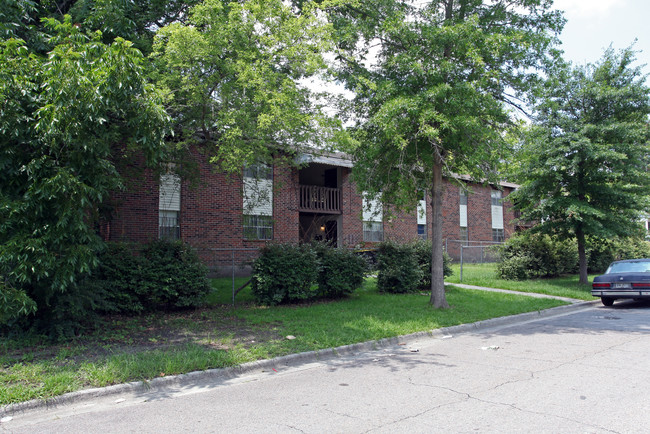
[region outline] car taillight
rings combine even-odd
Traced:
[[[610,287],[610,283],[593,283],[592,286],[594,288],[608,288]]]
[[[633,282],[632,287],[638,288],[639,287],[650,287],[650,282],[646,283],[634,283]]]

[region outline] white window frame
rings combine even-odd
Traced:
[[[362,212],[363,228],[363,240],[366,242],[379,242],[383,241],[384,234],[383,219],[383,208],[380,197],[371,197],[368,193],[364,192],[363,195],[363,208]]]
[[[159,189],[159,239],[165,239],[176,240],[180,239],[180,221],[181,199],[181,178],[176,174],[171,172],[174,166],[170,166],[168,173],[161,175]]]
[[[246,240],[272,240],[274,231],[273,216],[273,166],[262,164],[257,164],[244,167],[243,172],[243,217],[242,221],[243,237]]]
[[[502,200],[503,202],[501,190],[491,190],[491,211],[492,229],[504,229],[503,207]]]

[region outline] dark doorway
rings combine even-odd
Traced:
[[[325,221],[325,240],[333,245],[336,245],[337,241],[337,223],[335,220]]]

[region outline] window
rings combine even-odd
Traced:
[[[271,166],[259,164],[245,167],[243,171],[244,176],[243,183],[243,238],[249,240],[269,240],[273,239],[273,171]]]
[[[426,229],[427,225],[426,202],[426,194],[423,192],[421,192],[422,196],[421,195],[422,199],[418,201],[417,210],[417,232],[418,238],[427,240],[427,234]]]
[[[244,167],[244,178],[259,179],[272,180],[272,166],[267,165],[263,164],[257,164]]]
[[[159,238],[161,239],[176,240],[180,239],[179,211],[171,211],[159,210]]]
[[[271,216],[257,215],[243,215],[243,226],[244,238],[250,240],[273,240],[273,222]]]
[[[364,241],[371,242],[379,242],[383,241],[383,222],[365,221],[363,223],[363,237]]]
[[[492,190],[491,195],[491,205],[494,206],[502,206],[502,195],[501,191],[497,190]]]
[[[379,242],[383,241],[383,210],[381,202],[379,198],[371,198],[365,193],[363,193],[363,240],[367,242]]]
[[[418,224],[417,227],[417,232],[418,238],[426,240],[427,239],[426,226],[425,224]]]
[[[460,227],[459,235],[459,239],[464,242],[465,242],[464,245],[467,245],[468,240],[469,242],[468,232],[468,228],[466,227]]]
[[[179,222],[180,212],[180,201],[181,185],[180,178],[176,175],[172,173],[168,173],[161,176],[159,191],[159,238],[174,240],[180,239],[180,226]]]
[[[504,227],[503,214],[502,195],[501,191],[497,190],[492,190],[491,195],[491,214],[493,234],[493,241],[497,241],[501,242],[504,241],[504,233],[503,231]]]
[[[459,190],[459,226],[462,228],[467,228],[468,224],[468,220],[467,216],[468,214],[467,207],[468,199],[467,195],[467,191],[461,187]]]
[[[462,187],[460,187],[459,192],[459,197],[460,205],[462,205],[467,206],[468,202],[468,200],[467,191]]]

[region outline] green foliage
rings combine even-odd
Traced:
[[[169,94],[168,107],[174,121],[177,141],[200,143],[215,163],[227,172],[240,173],[243,164],[270,162],[273,157],[291,154],[302,147],[331,142],[342,135],[339,120],[327,116],[321,106],[312,103],[312,93],[297,81],[316,75],[326,69],[322,53],[330,49],[329,26],[320,18],[312,3],[305,2],[299,15],[287,3],[280,0],[252,0],[243,2],[216,0],[205,0],[189,10],[186,24],[175,22],[159,30],[155,40],[153,59],[158,87]]]
[[[36,312],[36,304],[32,299],[27,296],[25,292],[17,290],[8,286],[4,283],[0,281],[0,328],[4,325],[10,325],[12,321],[22,316],[28,315]]]
[[[495,247],[500,256],[500,261],[496,267],[496,275],[503,279],[522,280],[537,278],[548,278],[578,272],[578,255],[577,246],[572,241],[555,236],[527,231],[512,237],[502,245]],[[638,237],[611,238],[606,240],[589,237],[586,244],[586,253],[589,272],[603,273],[610,263],[617,260],[650,257],[650,243]]]
[[[187,245],[179,241],[174,242],[159,240],[144,245],[140,252],[127,245],[118,243],[109,243],[107,250],[101,254],[99,267],[87,281],[85,286],[104,297],[102,302],[97,309],[106,312],[136,314],[147,311],[178,309],[198,307],[202,305],[206,296],[211,290],[207,277],[207,268],[202,264],[194,251]]]
[[[406,293],[431,290],[431,255],[432,249],[431,240],[418,240],[408,243],[398,243],[388,240],[380,243],[377,255],[377,266],[378,272],[377,285],[380,292],[399,293]],[[445,277],[452,275],[451,258],[444,252],[443,268]]]
[[[98,30],[102,32],[102,39],[106,44],[119,37],[132,41],[136,47],[146,55],[151,52],[156,29],[174,22],[183,22],[191,6],[197,4],[200,0],[141,0],[127,1],[105,0],[75,0],[73,5],[68,12],[83,28],[93,31]]]
[[[399,244],[393,241],[383,241],[379,246],[377,257],[377,266],[378,270],[377,287],[380,292],[399,293],[410,293],[419,291],[423,277],[424,271],[418,262],[418,258],[415,253],[414,245],[409,243]]]
[[[630,48],[617,53],[609,48],[597,64],[579,67],[558,62],[550,75],[541,95],[535,102],[536,120],[527,135],[521,155],[521,186],[512,197],[517,207],[523,210],[522,219],[541,222],[534,230],[577,241],[580,258],[581,282],[587,283],[586,240],[588,236],[605,239],[639,233],[639,216],[648,209],[648,192],[650,181],[648,145],[650,138],[648,119],[650,112],[650,91],[640,67],[633,67],[634,53]]]
[[[274,305],[309,300],[319,297],[334,298],[344,297],[351,294],[363,284],[367,264],[365,259],[346,249],[335,248],[325,244],[297,245],[287,244],[270,244],[261,249],[259,258],[254,263],[251,289],[257,303],[265,305]]]
[[[537,72],[554,57],[550,49],[564,22],[559,12],[551,10],[551,1],[514,0],[507,2],[434,0],[418,4],[394,0],[374,0],[337,8],[331,12],[339,41],[341,62],[340,76],[356,94],[354,105],[358,119],[362,120],[354,138],[361,144],[355,151],[355,179],[361,189],[374,195],[381,192],[385,201],[403,209],[414,209],[424,190],[431,193],[434,210],[431,228],[435,265],[432,269],[432,304],[445,308],[442,236],[442,176],[460,172],[478,179],[498,181],[497,166],[507,153],[508,144],[502,132],[512,125],[507,105],[518,106],[517,96],[538,81]]]
[[[252,291],[257,302],[264,305],[276,305],[281,303],[301,301],[313,298],[316,294],[315,284],[318,278],[320,269],[319,262],[315,251],[308,245],[278,244],[270,244],[260,249],[260,257],[254,262],[252,280]]]
[[[362,257],[347,249],[339,248],[334,248],[324,244],[318,244],[313,247],[316,250],[320,265],[318,281],[320,295],[329,298],[336,298],[346,296],[351,294],[363,284],[365,274],[368,268],[366,260]]]
[[[88,36],[72,24],[69,16],[63,22],[47,19],[43,28],[53,35],[46,40],[51,48],[45,57],[18,39],[0,40],[0,208],[0,273],[8,287],[14,288],[19,297],[33,299],[38,309],[31,325],[53,330],[59,320],[68,324],[64,328],[74,334],[75,314],[82,323],[96,301],[94,296],[83,292],[77,283],[90,273],[97,264],[96,254],[104,245],[95,230],[101,216],[100,209],[111,192],[121,188],[120,165],[131,160],[135,152],[142,153],[151,164],[162,160],[167,118],[156,92],[145,80],[142,54],[128,42],[118,38],[111,45],[102,44],[99,34]]]
[[[590,272],[604,272],[611,262],[618,260],[641,258],[650,258],[650,242],[644,240],[639,237],[631,237],[617,238],[604,240],[591,237],[587,239],[588,268]]]
[[[522,280],[536,278],[556,277],[568,273],[577,272],[578,260],[577,250],[574,244],[564,240],[544,234],[538,234],[527,231],[520,234],[513,236],[503,244],[495,248],[500,254],[500,261],[497,265],[496,273],[502,279]]]
[[[421,290],[431,290],[431,259],[432,245],[431,240],[426,240],[418,239],[412,243],[413,247],[413,252],[416,257],[417,262],[421,272],[422,277],[417,287]],[[451,258],[445,251],[443,254],[443,273],[444,277],[452,276],[453,272],[451,265]]]
[[[211,290],[207,277],[207,269],[200,261],[195,251],[189,246],[179,241],[173,242],[158,240],[146,245],[141,253],[150,265],[142,270],[143,283],[139,291],[143,297],[148,298],[148,306],[157,306],[167,308],[188,308],[202,305],[205,295]]]

